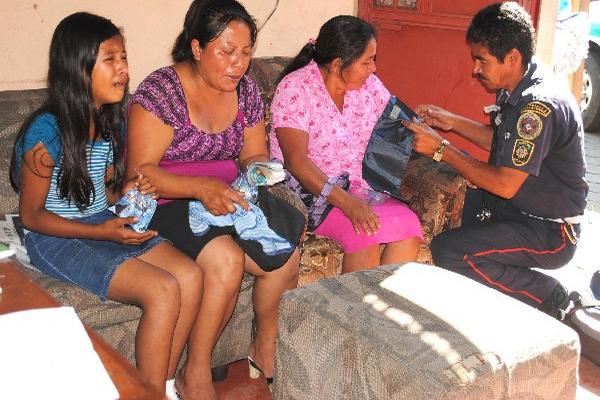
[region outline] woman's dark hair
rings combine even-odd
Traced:
[[[124,142],[122,132],[124,128],[126,96],[117,104],[107,104],[95,109],[91,83],[91,77],[101,43],[121,33],[119,29],[108,19],[88,13],[80,12],[68,16],[59,23],[54,32],[50,46],[48,78],[48,97],[44,104],[30,116],[22,126],[16,138],[10,166],[10,178],[12,186],[18,191],[20,178],[17,174],[17,146],[23,143],[25,133],[35,118],[44,113],[53,113],[57,120],[59,136],[62,150],[57,189],[59,197],[75,204],[80,210],[90,205],[95,197],[94,185],[89,175],[86,148],[89,141],[90,124],[93,120],[96,137],[111,143],[114,162],[114,173],[107,186],[114,190],[120,188],[124,175]]]
[[[503,3],[496,3],[488,6],[479,11],[474,17],[467,31],[467,42],[471,44],[480,44],[486,47],[490,53],[501,62],[503,62],[507,53],[515,47],[521,53],[523,66],[525,66],[531,61],[535,48],[535,33],[531,19],[528,13],[520,6],[514,2],[505,2]]]
[[[191,48],[191,41],[194,39],[198,40],[201,48],[205,48],[208,43],[220,36],[230,22],[235,21],[239,21],[245,23],[248,27],[250,31],[251,44],[254,45],[257,35],[257,27],[254,20],[243,6],[237,0],[194,0],[191,5],[186,14],[183,29],[177,38],[171,53],[174,62],[193,61],[194,57]]]
[[[348,67],[365,52],[370,40],[376,37],[376,31],[374,26],[368,22],[354,16],[342,15],[334,17],[329,20],[321,27],[315,44],[308,42],[293,60],[288,64],[279,77],[278,82],[290,73],[305,66],[313,59],[321,67],[328,64],[337,58],[342,59],[342,70]]]

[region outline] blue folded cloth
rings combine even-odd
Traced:
[[[240,205],[236,204],[236,211],[227,215],[215,216],[208,211],[201,202],[197,201],[189,202],[189,224],[192,231],[195,235],[200,236],[206,233],[210,226],[233,226],[241,240],[250,240],[259,242],[262,247],[265,254],[270,256],[292,252],[296,248],[285,239],[274,232],[268,225],[265,215],[259,207],[250,202],[250,210],[246,211]]]
[[[278,161],[267,161],[265,162],[254,162],[247,166],[245,172],[241,172],[231,186],[235,189],[244,193],[245,199],[251,203],[255,203],[258,196],[258,186],[271,186],[284,180],[285,178],[285,171],[282,164]]]
[[[142,194],[135,188],[129,191],[114,205],[108,209],[119,217],[138,217],[138,222],[129,226],[137,232],[144,232],[149,224],[157,207],[157,201],[148,194]]]

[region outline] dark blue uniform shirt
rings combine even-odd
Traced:
[[[584,214],[588,186],[584,178],[586,169],[585,165],[583,143],[583,129],[580,111],[573,97],[564,84],[560,84],[558,79],[545,72],[532,60],[525,75],[513,93],[501,90],[496,93],[496,104],[500,109],[489,113],[494,134],[489,163],[493,165],[514,168],[530,174],[515,196],[509,201],[512,206],[524,212],[546,218],[562,218]]]

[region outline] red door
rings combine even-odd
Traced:
[[[465,40],[466,30],[473,15],[480,9],[496,1],[487,0],[359,0],[359,16],[375,24],[378,29],[377,74],[391,92],[410,106],[425,103],[431,103],[481,122],[488,122],[488,118],[483,112],[483,106],[494,103],[494,95],[485,91],[476,79],[471,76],[472,66],[469,49]],[[480,148],[465,141],[450,132],[447,136],[452,142],[480,160],[487,160],[487,152]],[[541,0],[522,0],[517,1],[532,14],[533,20],[537,21],[538,5]]]

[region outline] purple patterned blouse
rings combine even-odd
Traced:
[[[166,151],[161,161],[174,161],[187,162],[217,160],[229,160],[237,158],[243,145],[243,134],[244,128],[254,126],[264,118],[264,107],[258,87],[249,77],[244,76],[239,84],[239,93],[238,100],[239,108],[237,117],[230,127],[219,133],[207,133],[197,128],[191,122],[185,97],[181,83],[173,67],[164,67],[153,72],[140,84],[132,98],[132,103],[138,103],[146,110],[159,118],[174,129],[174,135],[171,145]]]

